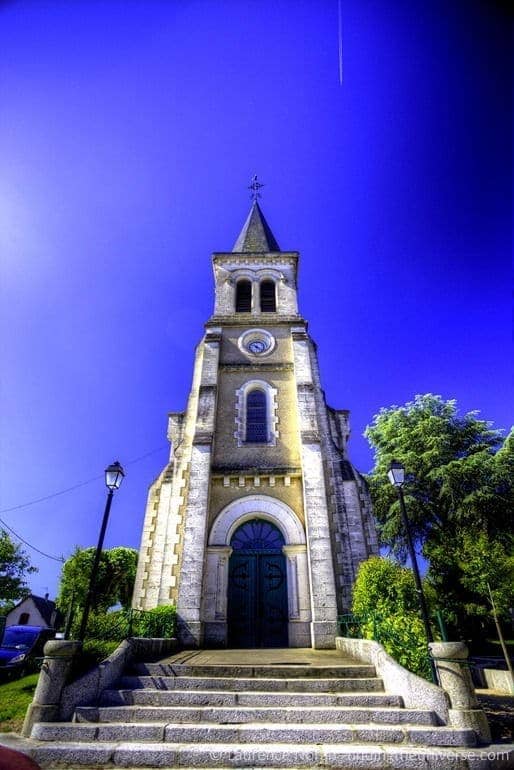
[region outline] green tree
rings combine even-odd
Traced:
[[[392,559],[373,556],[360,564],[353,590],[352,611],[361,618],[359,633],[365,638],[377,640],[400,663],[413,672],[430,679],[430,670],[427,643],[423,624],[419,612],[419,600],[412,571],[402,566]]]
[[[19,544],[14,543],[5,530],[0,530],[0,613],[5,614],[12,608],[17,601],[28,595],[30,591],[25,581],[27,575],[36,572],[37,568],[32,566],[28,557]]]
[[[463,565],[470,556],[469,549],[481,534],[491,547],[512,555],[513,545],[511,518],[514,505],[514,430],[503,441],[501,432],[472,412],[459,416],[455,400],[445,401],[439,396],[428,394],[419,396],[404,406],[382,409],[364,433],[375,451],[375,465],[368,479],[382,543],[402,558],[406,556],[405,539],[396,491],[387,480],[387,470],[392,459],[399,460],[405,466],[407,475],[405,490],[406,504],[413,535],[429,562],[429,578],[442,602],[447,618],[462,628],[467,614],[483,615],[488,607],[485,598],[476,602],[477,595],[471,587],[471,578],[464,579]],[[470,538],[463,552],[466,532]]]
[[[130,605],[137,566],[138,553],[135,549],[124,547],[115,547],[102,552],[98,569],[96,587],[92,605],[93,612],[103,612],[117,604],[121,604],[123,608],[128,609]],[[58,608],[66,614],[72,604],[77,612],[83,607],[88,587],[95,551],[95,547],[86,549],[76,548],[75,553],[64,563],[62,571],[59,593],[56,601]]]
[[[514,552],[508,553],[502,543],[490,539],[485,532],[474,533],[466,532],[461,537],[458,549],[460,560],[459,565],[462,574],[461,582],[468,592],[468,603],[466,607],[467,612],[472,615],[489,617],[491,613],[491,607],[489,595],[490,589],[498,614],[508,618],[510,608],[514,606]]]

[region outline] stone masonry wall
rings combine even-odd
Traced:
[[[326,404],[324,392],[321,387],[319,367],[315,343],[309,339],[309,356],[315,388],[316,409],[321,429],[321,438],[330,510],[332,547],[336,577],[338,609],[339,613],[348,612],[351,606],[351,594],[359,563],[374,554],[378,554],[378,543],[369,498],[366,487],[349,461],[346,444],[349,436],[348,412],[332,410]]]

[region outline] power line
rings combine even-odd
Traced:
[[[103,478],[103,474],[101,474],[67,488],[45,496],[8,508],[0,510],[0,514],[3,514],[28,507],[35,504],[51,499],[69,492]],[[155,453],[162,450],[168,446],[162,444],[160,447],[125,463],[125,465],[131,465],[138,462]]]
[[[56,497],[86,485],[103,478],[103,474],[94,477],[86,481],[81,482],[67,488],[51,494],[10,508],[1,510],[1,514],[21,509]],[[27,546],[41,555],[52,560],[62,563],[65,561],[64,556],[57,557],[46,553],[30,543],[20,535],[9,525],[4,520],[0,518],[0,524],[8,530],[19,540]],[[163,450],[168,445],[161,445],[161,446],[134,459],[127,461],[124,465],[131,465],[141,461],[154,454]]]
[[[103,478],[103,475],[98,475],[86,481],[78,483],[72,486],[46,496],[2,510],[0,512],[2,514],[25,508],[38,503],[51,499],[69,492]]]
[[[26,545],[33,550],[46,557],[57,562],[62,563],[65,561],[64,556],[58,557],[48,554],[42,551],[36,547],[31,544],[23,538],[13,529],[4,521],[0,518],[0,523],[8,530],[18,539]]]

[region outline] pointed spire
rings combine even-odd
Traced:
[[[255,252],[260,253],[275,252],[279,252],[280,248],[264,216],[256,199],[255,199],[247,219],[232,250],[234,252]]]

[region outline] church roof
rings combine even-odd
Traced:
[[[237,253],[246,252],[260,253],[275,252],[279,252],[280,248],[261,210],[257,201],[255,200],[246,221],[232,250]]]

